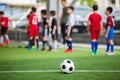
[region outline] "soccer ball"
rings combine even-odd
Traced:
[[[73,61],[69,59],[64,60],[60,65],[60,68],[63,73],[68,74],[74,72],[74,68],[75,69]]]

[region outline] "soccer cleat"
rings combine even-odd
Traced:
[[[66,52],[70,49],[69,48],[64,51]]]
[[[111,56],[115,54],[113,52],[109,52],[111,53],[106,54]]]
[[[42,48],[41,51],[45,51],[45,48]]]
[[[110,53],[111,52],[105,52],[102,54],[106,55]]]
[[[40,50],[40,47],[37,47],[37,50]]]
[[[65,52],[70,53],[74,52],[72,51],[74,50],[69,49]]]
[[[4,46],[2,45],[4,44],[0,43],[0,47]]]
[[[10,44],[10,40],[6,40],[6,44],[9,45]]]
[[[96,55],[96,54],[93,50],[91,53],[92,55]]]
[[[57,49],[52,49],[53,52],[57,52]]]
[[[48,51],[51,51],[52,49],[52,47],[49,47]]]
[[[28,50],[32,50],[32,48],[28,48]]]
[[[96,56],[98,52],[97,51],[93,52],[95,53]]]

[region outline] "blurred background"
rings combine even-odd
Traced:
[[[60,0],[0,0],[0,10],[2,10],[4,11],[6,16],[8,16],[11,20],[11,22],[9,30],[9,35],[12,40],[21,41],[26,41],[27,39],[27,16],[30,12],[31,7],[34,6],[37,8],[37,14],[39,18],[39,33],[41,37],[42,28],[41,24],[42,26],[40,11],[43,9],[47,9],[47,11],[54,10],[58,13],[57,14],[56,16],[59,23],[59,21],[62,11],[62,6]],[[106,21],[106,17],[104,13],[106,7],[111,6],[114,8],[112,15],[114,17],[115,25],[115,43],[116,45],[120,45],[120,11],[120,0],[67,0],[68,4],[74,6],[75,10],[74,12],[75,22],[75,26],[73,28],[73,42],[76,43],[89,43],[90,41],[89,32],[85,29],[87,28],[87,24],[88,16],[91,14],[92,10],[91,8],[93,4],[98,4],[99,6],[99,11],[98,11],[102,16],[103,20],[103,24],[105,27]],[[103,34],[102,36],[101,34],[100,43],[103,44],[106,42],[106,41]],[[61,41],[61,37],[59,34],[59,41]]]

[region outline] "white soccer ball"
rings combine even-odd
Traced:
[[[67,59],[63,61],[60,65],[61,71],[66,74],[68,74],[74,72],[75,68],[73,61],[69,59]]]

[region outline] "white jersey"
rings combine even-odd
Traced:
[[[73,13],[72,15],[71,13],[68,17],[67,24],[66,23],[67,27],[70,23],[73,27],[75,23],[75,22]]]

